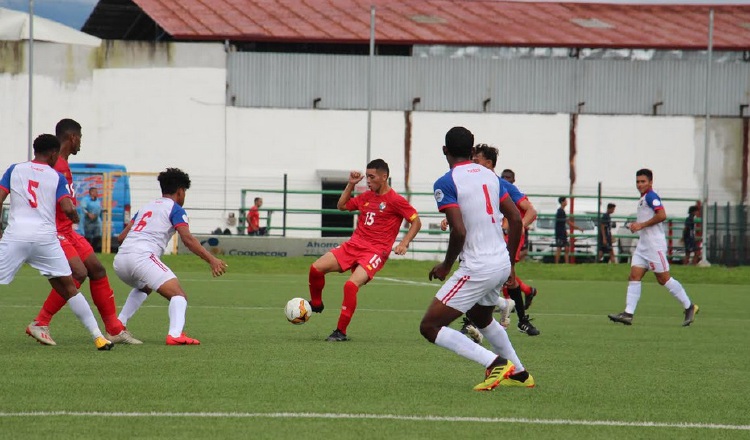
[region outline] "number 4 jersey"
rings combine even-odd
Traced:
[[[0,181],[0,191],[4,191],[10,194],[10,210],[8,226],[4,234],[4,239],[16,241],[43,242],[50,241],[57,241],[57,235],[55,223],[55,212],[58,201],[65,197],[70,197],[64,177],[45,163],[31,161],[12,165],[5,173]]]
[[[144,206],[136,213],[131,222],[131,228],[117,253],[132,254],[152,253],[158,256],[162,255],[168,243],[179,226],[188,224],[188,218],[184,209],[172,199],[166,198],[160,198]]]

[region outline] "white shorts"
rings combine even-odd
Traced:
[[[0,284],[8,284],[13,280],[15,275],[25,262],[39,271],[42,275],[48,278],[54,278],[68,276],[72,274],[68,261],[58,240],[46,243],[0,240]]]
[[[113,264],[114,269],[119,278],[125,283],[132,287],[139,289],[146,287],[152,290],[156,290],[169,280],[176,278],[176,275],[161,261],[159,257],[152,253],[138,254],[122,254],[118,253],[115,257]]]
[[[668,272],[670,267],[666,254],[666,251],[660,250],[644,250],[637,247],[632,257],[631,266],[643,267],[655,273],[659,273]]]
[[[494,306],[499,303],[500,291],[500,286],[507,281],[510,271],[510,266],[489,272],[476,273],[460,267],[441,288],[435,296],[442,303],[454,309],[464,313],[477,304],[484,306]]]

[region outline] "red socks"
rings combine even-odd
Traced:
[[[344,293],[340,315],[338,323],[337,329],[346,335],[347,328],[356,309],[357,301],[357,295],[359,288],[356,284],[348,280],[343,287]]]
[[[105,325],[106,331],[111,335],[116,335],[123,331],[124,327],[116,315],[116,308],[113,291],[106,276],[96,280],[89,280],[92,299],[97,308],[102,319]]]
[[[58,293],[53,289],[52,289],[37,316],[34,320],[38,326],[49,326],[52,317],[64,307],[67,301]],[[80,283],[74,279],[74,282],[77,288],[80,288]]]
[[[316,307],[320,307],[322,303],[322,292],[325,285],[325,278],[323,273],[319,271],[311,264],[309,272],[309,282],[310,302],[312,306]]]
[[[532,290],[531,286],[528,285],[523,282],[520,278],[516,277],[516,279],[522,292],[526,295],[527,295],[531,294]]]

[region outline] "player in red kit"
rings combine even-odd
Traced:
[[[388,185],[389,169],[388,164],[381,159],[376,159],[367,164],[366,177],[369,190],[358,196],[352,197],[355,185],[365,177],[360,172],[352,171],[347,185],[339,199],[337,206],[340,211],[359,211],[357,226],[350,239],[316,260],[310,267],[309,280],[310,302],[313,312],[319,313],[323,311],[322,291],[325,285],[325,274],[333,271],[340,272],[351,270],[352,274],[344,286],[343,302],[337,327],[326,340],[331,342],[347,341],[347,329],[357,305],[357,293],[360,287],[370,281],[385,264],[392,251],[398,255],[404,255],[410,243],[421,228],[421,222],[415,209],[400,195]],[[404,220],[410,223],[409,229],[399,244],[392,247]]]
[[[88,276],[91,296],[103,320],[110,341],[117,343],[140,344],[141,342],[131,336],[117,317],[113,291],[108,280],[106,271],[94,253],[93,248],[83,236],[74,231],[72,221],[58,208],[56,218],[56,224],[59,240],[70,266],[76,287],[80,286]],[[56,136],[61,143],[60,155],[54,167],[59,172],[67,179],[69,191],[74,200],[73,180],[68,161],[70,155],[76,155],[81,147],[81,124],[71,119],[62,119],[56,126]],[[47,345],[57,345],[50,336],[48,326],[53,316],[67,304],[62,296],[53,290],[49,295],[38,315],[26,329],[26,333],[41,343]]]

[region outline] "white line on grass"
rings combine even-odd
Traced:
[[[440,289],[441,283],[436,283],[413,281],[394,278],[382,277],[378,277],[373,280],[376,281],[388,281],[401,284],[405,284],[425,286],[436,287],[436,289]]]
[[[535,425],[566,425],[589,426],[640,427],[698,429],[731,430],[750,431],[750,425],[709,424],[701,423],[631,422],[627,421],[605,420],[542,419],[473,417],[431,416],[383,414],[312,413],[291,413],[287,412],[273,413],[210,412],[86,412],[64,411],[41,411],[39,412],[0,412],[0,417],[58,417],[62,416],[71,417],[121,417],[125,418],[174,417],[237,418],[273,418],[352,419],[397,420],[416,421],[460,422],[500,423],[515,423]]]

